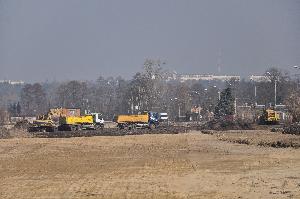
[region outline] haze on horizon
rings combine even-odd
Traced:
[[[0,79],[6,79],[23,80],[27,82],[77,79],[84,80],[94,80],[101,76],[121,76],[129,79],[137,72],[142,70],[143,62],[148,58],[166,61],[166,69],[180,73],[211,73],[218,74],[218,65],[222,66],[220,74],[235,74],[244,76],[252,74],[261,74],[268,68],[274,66],[295,73],[291,66],[300,65],[300,1],[294,0],[254,0],[250,1],[242,0],[189,0],[185,1],[177,0],[126,0],[88,0],[0,0]]]

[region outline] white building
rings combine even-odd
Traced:
[[[178,75],[178,77],[177,78],[182,82],[190,80],[195,80],[214,81],[223,81],[223,82],[232,80],[232,79],[236,81],[240,81],[241,77],[240,76],[230,75],[219,75],[201,74],[185,74],[183,75]]]
[[[26,83],[24,81],[20,81],[6,80],[0,80],[0,85],[2,83],[6,83],[12,85],[22,85]]]
[[[249,77],[251,81],[256,82],[270,82],[270,79],[266,76],[252,75]]]

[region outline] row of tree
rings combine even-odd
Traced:
[[[189,113],[193,107],[201,106],[201,115],[211,114],[213,111],[216,115],[229,114],[233,114],[233,109],[227,106],[228,101],[220,101],[219,98],[228,98],[232,107],[233,100],[239,105],[247,103],[249,105],[261,104],[265,105],[274,104],[275,83],[277,87],[277,104],[281,104],[288,103],[295,111],[295,106],[299,107],[299,103],[295,104],[293,100],[299,96],[299,92],[295,92],[298,88],[297,82],[293,81],[288,74],[273,68],[269,70],[264,74],[268,81],[254,82],[244,80],[240,81],[231,80],[226,82],[210,82],[192,81],[182,82],[172,79],[168,79],[170,76],[167,71],[163,70],[161,62],[154,60],[146,60],[144,64],[144,70],[135,74],[131,80],[126,80],[120,77],[114,78],[106,78],[100,77],[95,81],[73,81],[63,82],[27,84],[19,91],[17,100],[8,105],[9,112],[13,115],[24,115],[33,116],[45,113],[49,108],[58,107],[80,108],[82,111],[87,110],[94,112],[101,112],[106,119],[111,119],[114,115],[124,113],[134,113],[146,110],[152,110],[162,112],[168,112],[171,119],[174,119],[182,117]]]

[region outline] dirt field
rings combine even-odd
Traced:
[[[219,136],[202,134],[197,132],[183,134],[169,135],[137,135],[110,137],[51,138],[28,138],[0,140],[0,198],[40,198],[44,199],[65,198],[300,198],[300,149],[263,147],[221,141]]]

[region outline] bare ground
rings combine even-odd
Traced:
[[[198,132],[172,135],[135,135],[115,137],[46,138],[24,138],[0,140],[0,198],[132,198],[300,198],[300,149],[263,147],[252,145],[245,145],[220,141],[220,136],[205,135]]]

